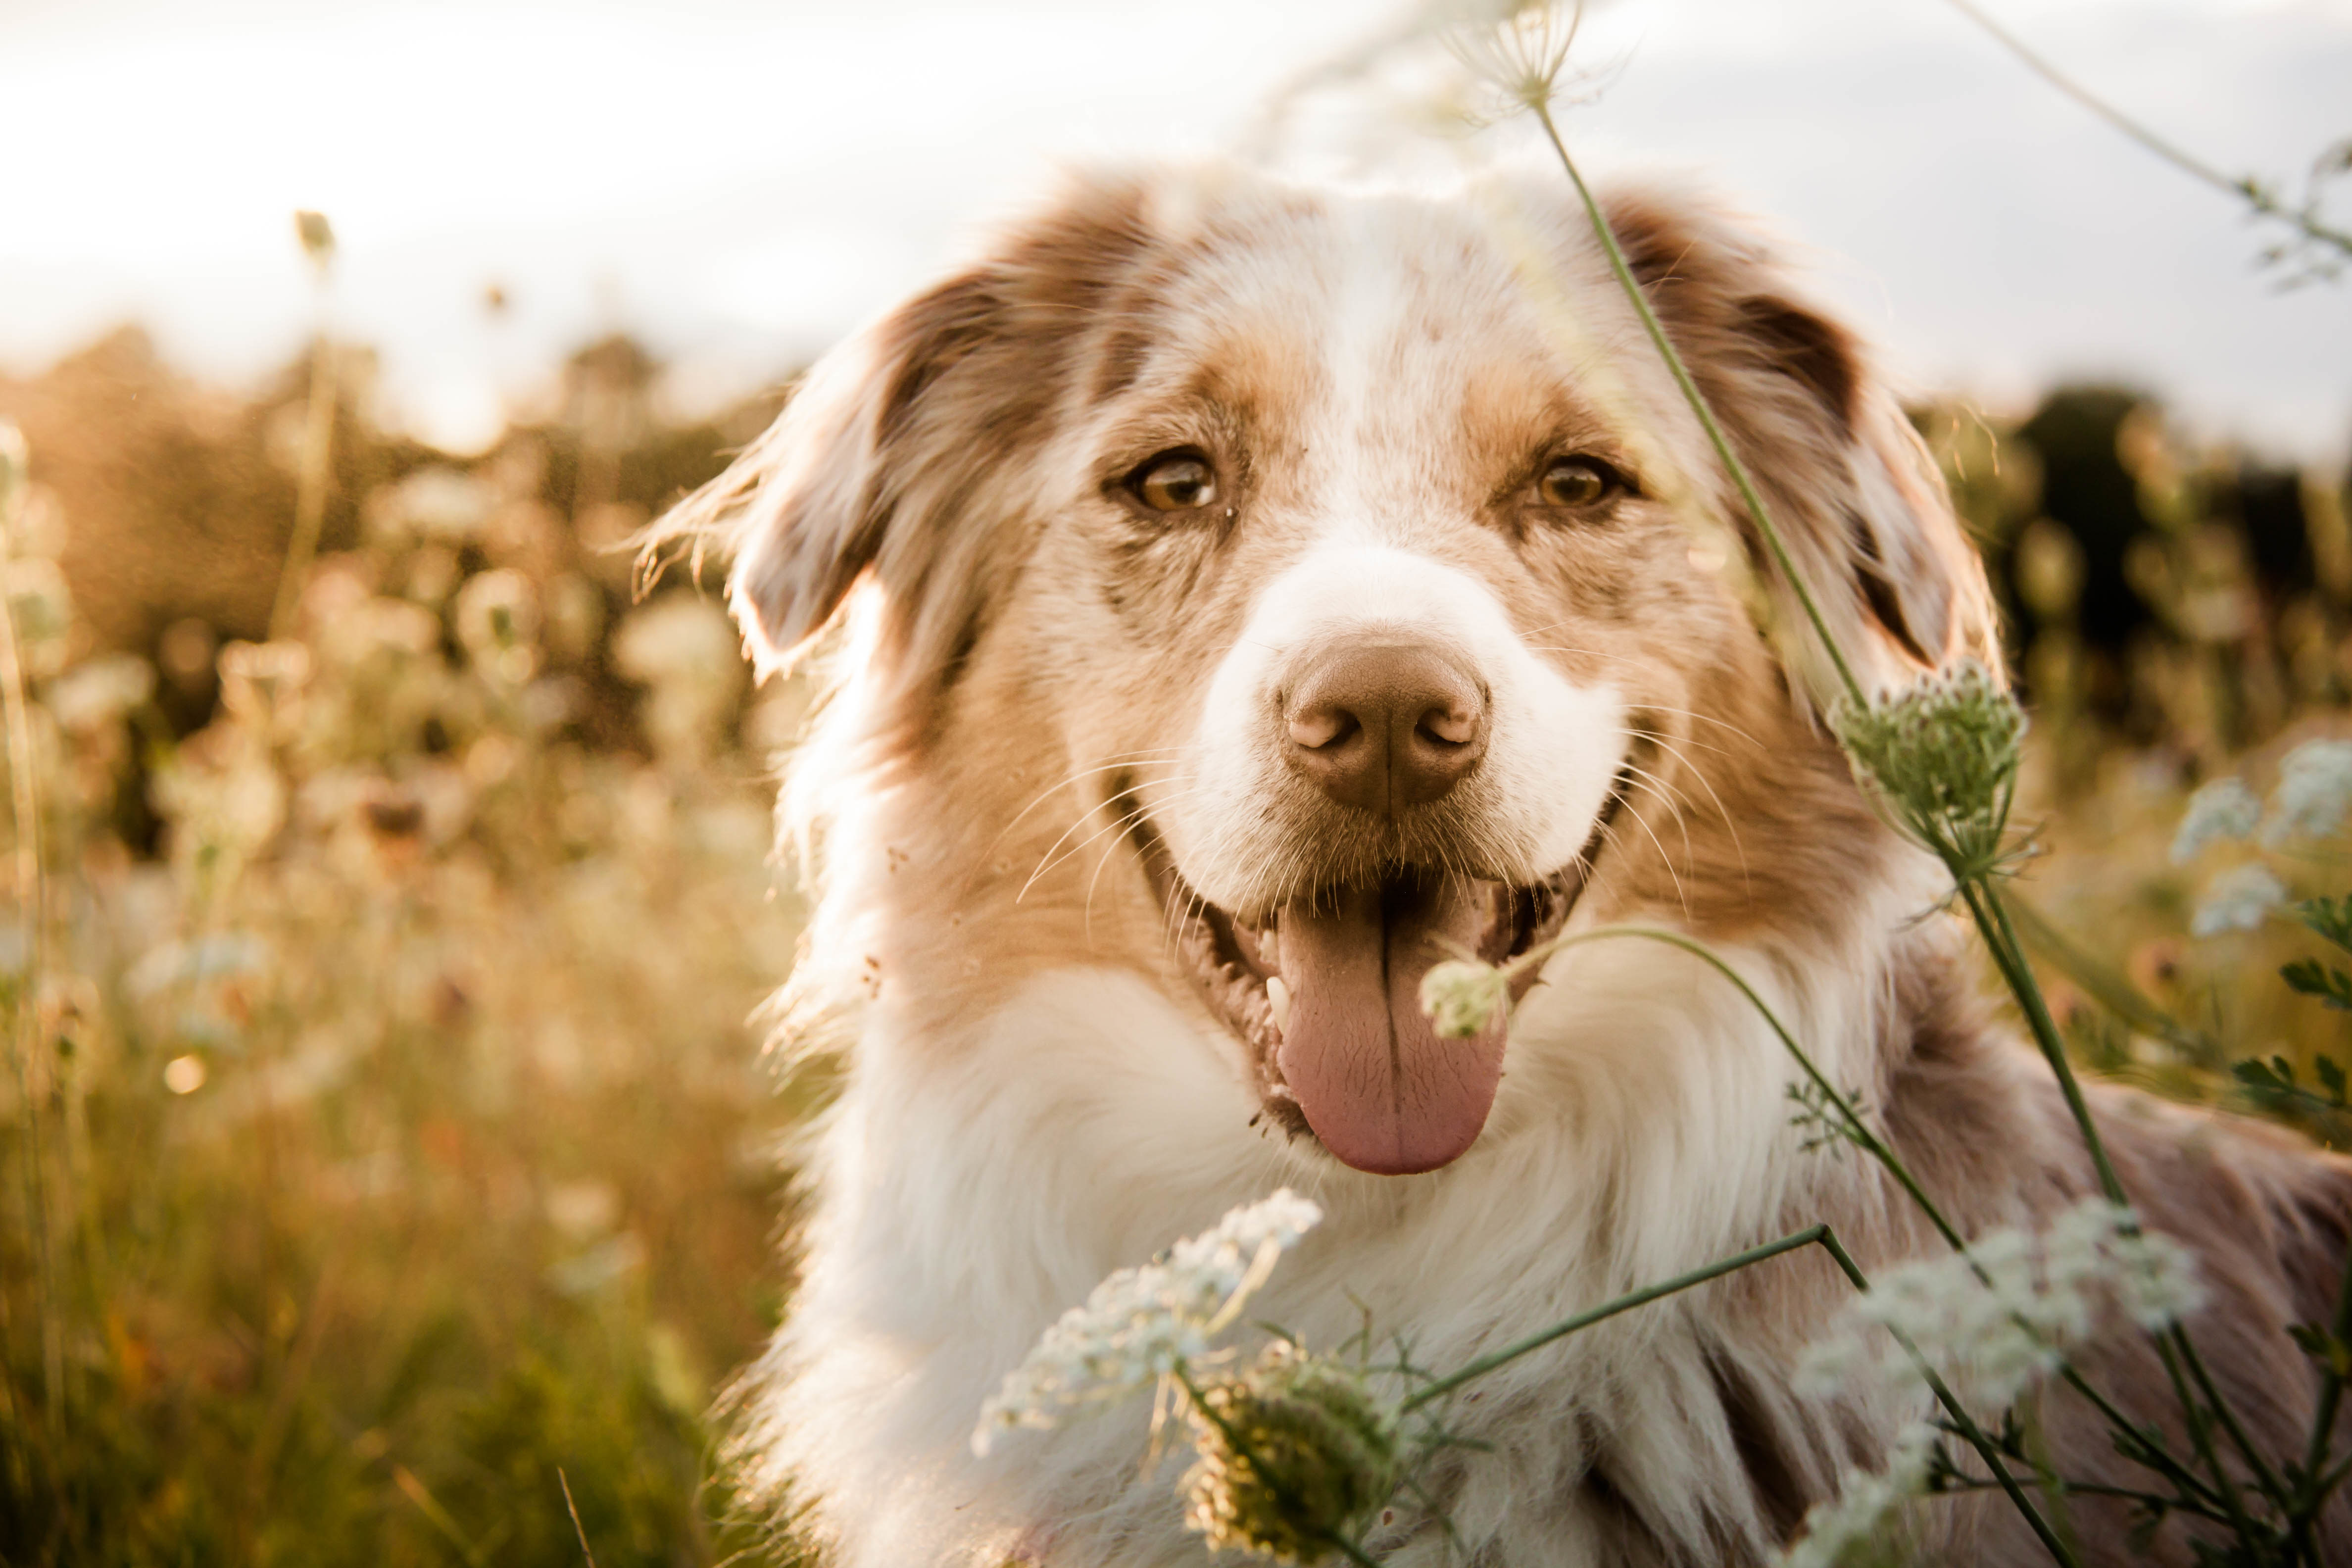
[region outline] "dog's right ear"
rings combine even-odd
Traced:
[[[988,259],[905,302],[825,355],[793,393],[779,420],[725,470],[656,523],[646,550],[648,561],[680,542],[714,542],[733,559],[728,597],[761,670],[788,668],[830,623],[861,579],[874,584],[883,597],[881,658],[891,662],[901,692],[951,684],[984,627],[985,613],[1027,553],[1003,490],[1030,448],[1045,440],[1110,301],[1147,240],[1140,182],[1102,176],[1076,182],[1055,205],[1013,228]]]

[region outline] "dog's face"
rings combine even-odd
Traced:
[[[759,651],[782,658],[815,634],[862,576],[883,599],[870,722],[914,759],[1014,732],[1078,789],[1073,828],[1096,813],[1156,900],[1160,930],[1128,957],[1197,988],[1265,1110],[1359,1170],[1407,1173],[1446,1164],[1479,1138],[1510,1049],[1500,1020],[1474,1040],[1438,1039],[1418,1005],[1422,977],[1448,955],[1505,960],[1557,931],[1611,855],[1627,859],[1620,904],[1661,862],[1692,919],[1689,882],[1749,872],[1740,821],[1769,822],[1774,749],[1818,749],[1735,584],[1747,550],[1693,533],[1692,514],[1722,510],[1697,433],[1577,216],[1551,195],[1498,186],[1483,199],[1320,195],[1230,174],[1098,184],[1019,231],[998,258],[910,304],[823,365],[776,429],[683,516],[736,533],[735,599]],[[1738,233],[1704,217],[1621,203],[1616,216],[1635,265],[1760,475],[1832,620],[1884,679],[1982,642],[1981,588],[1948,518],[1839,331],[1789,301]],[[1006,816],[1034,808],[1011,795],[968,806]],[[1652,819],[1682,834],[1679,866]]]

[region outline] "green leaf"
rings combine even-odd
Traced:
[[[2340,949],[2352,952],[2352,894],[2334,899],[2323,897],[2309,900],[2294,906],[2297,914],[2308,928]]]
[[[2347,1078],[2345,1069],[2326,1055],[2316,1055],[2314,1061],[2315,1070],[2334,1106],[2339,1109],[2347,1108]]]
[[[2279,973],[2289,986],[2299,993],[2318,997],[2325,1005],[2336,1010],[2352,1011],[2352,976],[2338,969],[2322,964],[2317,960],[2303,959],[2285,964]]]
[[[2231,1068],[2232,1075],[2250,1091],[2261,1096],[2294,1096],[2297,1091],[2292,1067],[2284,1058],[2273,1058],[2271,1063],[2251,1058],[2235,1063]]]

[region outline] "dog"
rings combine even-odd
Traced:
[[[1755,1008],[1699,959],[1651,942],[1596,942],[1553,952],[1500,1028],[1440,1040],[1415,1001],[1420,978],[1447,955],[1506,960],[1559,934],[1632,921],[1703,940],[1765,997],[1966,1231],[2038,1225],[2099,1189],[2050,1069],[1980,1007],[1942,868],[1874,810],[1825,726],[1830,666],[1564,181],[1502,171],[1444,192],[1318,186],[1215,163],[1082,174],[965,268],[877,320],[812,369],[774,426],[661,528],[730,552],[730,602],[763,670],[818,654],[831,694],[788,767],[781,817],[822,890],[782,1009],[791,1048],[830,1061],[835,1094],[810,1137],[790,1318],[734,1394],[741,1482],[842,1568],[1198,1563],[1139,1401],[972,1452],[975,1414],[1045,1326],[1102,1278],[1286,1184],[1326,1211],[1251,1310],[1322,1349],[1372,1323],[1442,1371],[1594,1304],[1819,1221],[1870,1271],[1944,1247],[1875,1163],[1807,1146],[1786,1096],[1797,1071]],[[1391,1565],[1761,1563],[1928,1403],[1806,1394],[1792,1369],[1852,1291],[1810,1248],[1608,1321],[1500,1370],[1463,1397],[1416,1506],[1390,1510],[1370,1544]],[[1858,679],[1877,692],[1998,656],[1994,604],[1931,463],[1854,334],[1813,303],[1760,227],[1679,186],[1649,182],[1603,195],[1626,263],[1744,459]],[[2210,1297],[2189,1326],[2257,1443],[2299,1454],[2319,1377],[2285,1330],[2329,1316],[2352,1219],[2347,1169],[2271,1131],[2094,1087],[2117,1169],[2147,1224],[2195,1249]],[[1922,1504],[1911,1545],[1928,1562],[2043,1561],[2018,1514],[1989,1492]],[[2178,1408],[2148,1337],[2125,1324],[2075,1356],[2086,1377],[2186,1453]],[[2039,1439],[2072,1479],[2139,1485],[2089,1405],[2055,1387],[2041,1398]],[[2084,1563],[2126,1558],[2126,1504],[2084,1495],[2069,1514]],[[2194,1523],[2175,1514],[2144,1543],[2156,1561],[2188,1563]]]

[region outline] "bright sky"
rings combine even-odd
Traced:
[[[247,377],[295,352],[313,307],[289,215],[299,205],[328,212],[343,246],[332,306],[340,330],[382,349],[390,410],[429,436],[463,445],[493,430],[501,406],[585,335],[624,325],[681,362],[680,386],[715,393],[773,376],[935,273],[982,223],[1042,184],[1058,160],[1216,149],[1245,132],[1270,89],[1398,16],[1383,0],[1006,0],[1006,4],[801,4],[777,0],[0,0],[0,365],[26,372],[127,318],[149,322],[173,358],[208,375]],[[1587,26],[1590,59],[1623,61],[1606,95],[1566,121],[1597,164],[1662,163],[1697,173],[1810,247],[1827,292],[1860,318],[1915,387],[1953,386],[2000,404],[2055,374],[2123,374],[2159,386],[2206,432],[2297,455],[2341,454],[2352,434],[2352,281],[2283,293],[2250,263],[2261,243],[2225,200],[2157,163],[2037,80],[1941,0],[1613,0]],[[2294,181],[2323,145],[2352,133],[2352,0],[1983,0],[2086,83],[2221,165]],[[514,303],[495,321],[481,302],[495,279]]]

